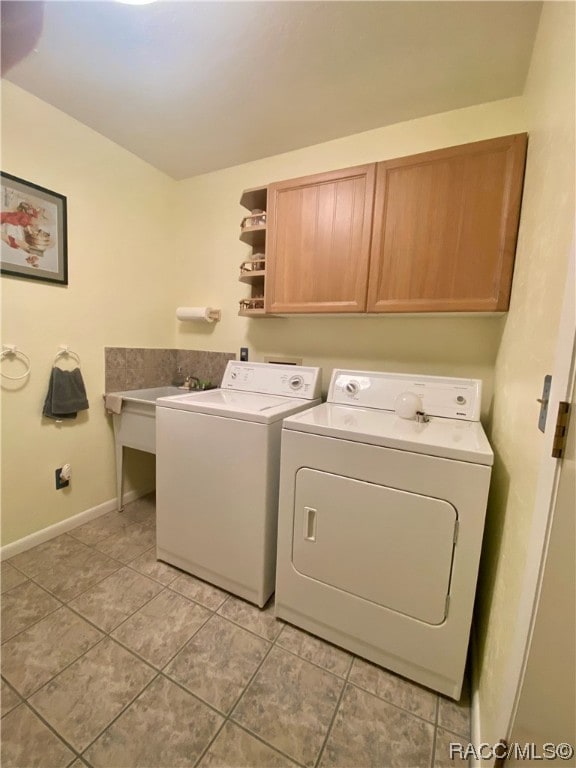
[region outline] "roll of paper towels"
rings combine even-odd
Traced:
[[[209,307],[178,307],[176,311],[176,315],[179,320],[186,321],[191,321],[212,322],[216,319],[219,312],[218,310],[214,310]]]

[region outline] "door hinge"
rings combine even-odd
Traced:
[[[565,450],[568,431],[568,426],[570,410],[570,402],[560,401],[559,403],[552,450],[552,457],[557,458],[562,458]]]

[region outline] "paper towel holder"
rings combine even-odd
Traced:
[[[221,318],[221,310],[208,307],[177,307],[176,314],[177,318],[182,321],[197,321],[210,322],[219,321]]]

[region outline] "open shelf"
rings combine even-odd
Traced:
[[[264,280],[266,274],[265,270],[256,270],[251,272],[241,272],[239,277],[239,281],[244,283],[251,284]]]
[[[265,309],[261,308],[262,309],[241,309],[238,311],[238,315],[244,317],[259,317],[266,316]]]
[[[264,224],[253,227],[246,227],[241,231],[240,238],[241,241],[250,245],[254,248],[259,247],[263,247],[265,243],[266,225]]]
[[[255,209],[266,210],[267,196],[267,187],[260,187],[256,188],[251,188],[243,191],[240,201],[240,203],[243,207],[251,211]]]
[[[260,317],[267,316],[264,306],[266,265],[265,258],[266,236],[266,215],[255,217],[246,217],[242,220],[242,224],[249,224],[253,221],[263,221],[253,226],[241,227],[240,236],[241,241],[251,246],[252,251],[250,255],[240,266],[239,281],[251,287],[250,296],[241,301],[238,315],[242,317]],[[246,189],[241,196],[241,205],[249,211],[258,210],[265,214],[267,205],[267,187]],[[255,304],[256,308],[249,306]],[[248,306],[242,306],[243,302]]]

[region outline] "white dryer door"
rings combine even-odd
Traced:
[[[303,468],[297,472],[292,557],[294,567],[304,575],[344,591],[432,625],[444,622],[449,591],[457,516],[456,509],[446,501],[315,470]]]

